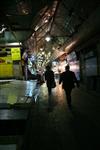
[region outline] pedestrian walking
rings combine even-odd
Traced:
[[[55,82],[54,76],[54,72],[52,71],[50,66],[46,66],[46,70],[44,75],[45,77],[46,84],[48,89],[48,91],[49,97],[51,95],[51,91],[53,87],[53,83]]]
[[[61,73],[60,75],[59,84],[63,83],[62,84],[62,88],[64,89],[66,95],[66,99],[68,104],[68,107],[71,108],[71,94],[72,90],[75,86],[75,82],[78,88],[79,86],[79,84],[74,72],[69,70],[71,69],[70,68],[68,64],[65,68],[65,72]]]

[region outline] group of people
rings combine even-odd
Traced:
[[[71,69],[70,68],[68,64],[65,68],[65,71],[64,72],[60,74],[59,83],[60,84],[62,84],[62,88],[64,89],[66,95],[66,99],[68,104],[68,107],[71,108],[71,94],[72,90],[75,86],[76,83],[76,85],[79,89],[79,83],[76,77],[74,72],[69,70]],[[45,73],[44,76],[45,74],[45,79],[48,90],[48,94],[51,95],[52,86],[52,82],[53,83],[55,79],[54,78],[54,72],[52,71],[50,66],[47,66],[46,69]]]

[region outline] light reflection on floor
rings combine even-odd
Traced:
[[[34,80],[27,81],[13,80],[13,81],[2,83],[4,84],[0,84],[0,103],[6,103],[13,104],[17,102],[21,103],[25,102],[26,97],[32,97],[36,88],[37,83],[36,80],[32,81]]]

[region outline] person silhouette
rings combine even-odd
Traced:
[[[64,72],[60,74],[59,83],[60,85],[62,82],[62,87],[64,90],[66,95],[66,99],[68,104],[68,107],[71,108],[71,93],[73,88],[75,87],[75,82],[77,86],[79,89],[79,83],[76,77],[74,72],[69,70],[71,69],[70,68],[68,64],[65,68],[65,72]]]
[[[46,70],[44,74],[45,79],[48,90],[49,97],[51,94],[52,84],[54,81],[54,72],[52,71],[50,66],[46,66]]]

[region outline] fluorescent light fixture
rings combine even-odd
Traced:
[[[0,30],[0,34],[1,34],[8,28],[4,27]]]
[[[9,43],[9,46],[19,46],[23,44],[20,42],[15,42],[13,43]]]
[[[7,29],[3,23],[2,25],[2,29],[0,30],[0,34],[1,34]]]
[[[22,46],[22,43],[20,42],[13,42],[15,43],[10,43],[0,44],[0,46]]]

